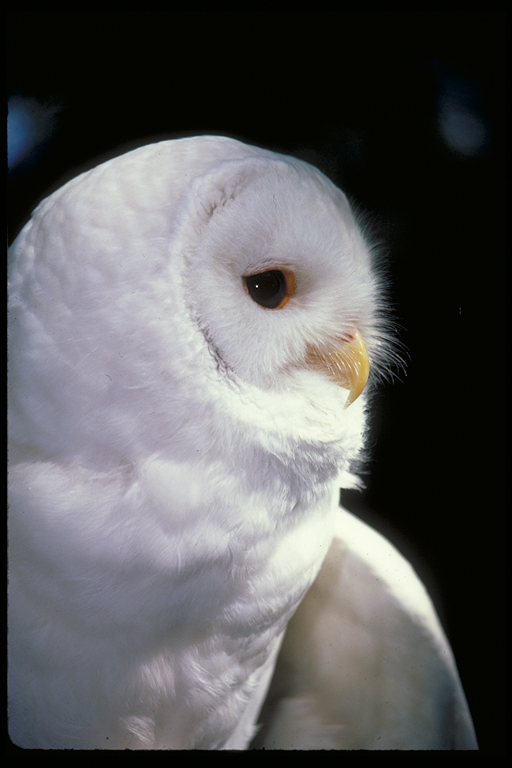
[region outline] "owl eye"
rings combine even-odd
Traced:
[[[274,309],[280,309],[289,301],[295,290],[295,277],[291,271],[284,269],[273,269],[246,276],[243,278],[247,292],[254,301],[263,308]]]

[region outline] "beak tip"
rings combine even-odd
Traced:
[[[366,386],[369,376],[370,365],[367,347],[359,331],[354,329],[352,337],[349,341],[343,341],[337,346],[326,353],[322,353],[315,349],[310,350],[308,364],[325,373],[342,387],[349,390],[348,396],[345,402],[344,408],[348,408],[360,395]]]

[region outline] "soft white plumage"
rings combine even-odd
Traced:
[[[41,203],[12,247],[10,330],[10,732],[14,742],[26,747],[115,748],[246,748],[252,739],[285,629],[309,587],[314,585],[294,618],[283,649],[286,678],[262,740],[267,747],[390,748],[475,748],[471,721],[450,650],[425,592],[409,566],[386,541],[338,507],[339,488],[356,484],[352,469],[363,447],[365,424],[364,367],[367,355],[377,371],[386,364],[387,337],[381,289],[372,268],[369,249],[342,192],[306,163],[223,138],[202,137],[146,146],[82,174]],[[285,291],[276,308],[269,308],[268,293]],[[260,274],[271,280],[261,295]]]

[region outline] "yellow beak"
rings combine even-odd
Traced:
[[[340,340],[338,345],[322,350],[315,347],[309,347],[305,361],[308,366],[325,374],[340,386],[350,391],[345,406],[346,408],[357,399],[366,385],[368,379],[370,367],[367,347],[359,331],[354,330],[349,336]]]

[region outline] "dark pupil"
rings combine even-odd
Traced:
[[[245,277],[246,284],[249,294],[253,300],[261,306],[267,308],[275,308],[279,306],[286,294],[286,279],[284,273],[279,270],[272,270],[265,272],[250,276]]]

